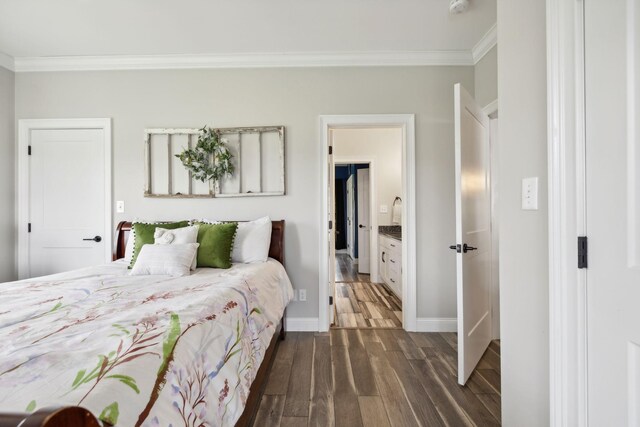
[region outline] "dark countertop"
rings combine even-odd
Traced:
[[[392,238],[399,241],[402,241],[402,230],[400,225],[389,225],[385,226],[379,226],[379,234]]]

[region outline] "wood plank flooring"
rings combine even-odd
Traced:
[[[368,282],[354,282],[352,283],[336,283],[335,306],[336,313],[335,320],[335,327],[402,327],[402,313],[401,302],[384,284],[375,284]]]
[[[347,253],[336,253],[335,278],[335,282],[366,282],[370,281],[370,275],[358,273],[356,265]]]
[[[384,284],[371,283],[368,275],[357,274],[357,270],[348,254],[336,254],[335,322],[334,327],[341,328],[402,328],[402,304],[399,298]]]
[[[259,426],[343,426],[351,427],[418,426],[499,426],[501,406],[500,377],[500,341],[493,341],[465,387],[458,386],[456,376],[457,366],[456,333],[408,333],[400,329],[332,329],[330,333],[290,332],[279,348],[254,425]]]

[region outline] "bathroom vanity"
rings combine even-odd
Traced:
[[[380,226],[378,244],[379,271],[381,280],[394,292],[399,299],[402,299],[402,245],[401,226]]]

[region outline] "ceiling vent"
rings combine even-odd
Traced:
[[[453,14],[459,14],[465,12],[469,5],[469,0],[450,0],[450,13]]]

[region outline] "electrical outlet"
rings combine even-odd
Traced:
[[[307,297],[306,293],[306,289],[300,289],[298,293],[299,295],[299,301],[303,302],[306,301]]]
[[[125,211],[125,205],[124,201],[117,201],[116,204],[116,212],[119,213],[124,213]]]
[[[379,210],[380,213],[384,214],[388,213],[388,205],[380,205]]]

